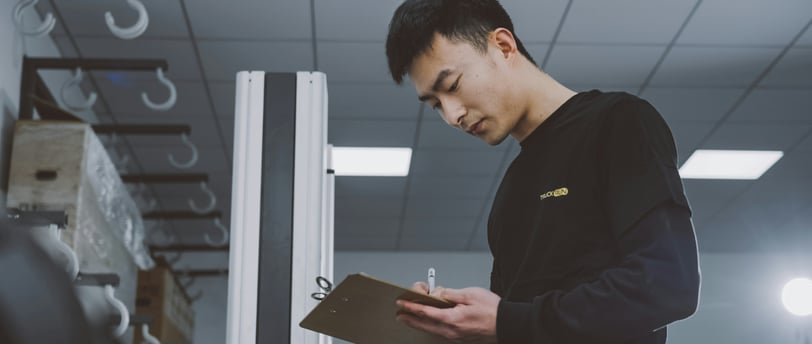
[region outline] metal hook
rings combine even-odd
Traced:
[[[178,262],[181,258],[183,256],[183,252],[177,252],[175,257],[169,258],[168,259],[168,255],[165,254],[164,256],[169,264],[171,266]]]
[[[161,344],[161,342],[156,338],[149,333],[149,325],[147,324],[142,324],[142,334],[143,340],[149,344]]]
[[[80,84],[83,78],[83,74],[81,68],[76,68],[74,75],[63,84],[60,93],[62,98],[62,102],[70,109],[76,111],[85,111],[91,108],[95,103],[97,99],[97,95],[95,92],[91,92],[87,100],[82,104],[72,104],[69,102],[65,92],[69,88]]]
[[[194,303],[195,302],[201,298],[203,294],[203,292],[202,290],[198,290],[198,292],[193,295],[190,295],[190,303]]]
[[[120,313],[121,319],[120,323],[114,331],[114,335],[118,337],[122,336],[127,329],[129,325],[129,312],[124,304],[114,296],[114,290],[113,286],[109,285],[105,285],[105,296],[108,302],[116,308]]]
[[[175,105],[177,98],[177,91],[175,86],[170,80],[165,77],[161,68],[157,68],[157,74],[158,80],[168,88],[170,93],[169,98],[164,103],[160,104],[155,103],[150,100],[146,92],[142,92],[141,96],[143,101],[146,106],[153,110],[158,111],[166,111],[170,109]]]
[[[150,242],[157,246],[164,247],[171,245],[175,242],[175,236],[167,232],[163,227],[163,219],[157,220],[157,224],[153,226],[150,231]],[[164,240],[156,240],[155,235],[159,232],[163,233]],[[150,207],[150,211],[155,208]]]
[[[49,34],[55,26],[56,21],[52,14],[53,13],[48,13],[40,26],[29,30],[24,29],[22,21],[23,11],[34,6],[38,3],[38,0],[24,0],[17,4],[12,11],[13,21],[18,30],[24,34],[30,36],[41,37]]]
[[[198,206],[192,198],[188,199],[189,207],[195,212],[199,214],[203,214],[212,211],[216,207],[217,201],[216,196],[213,191],[209,189],[206,182],[201,182],[200,186],[202,191],[206,193],[209,198],[209,204],[203,207]]]
[[[229,233],[228,229],[221,223],[219,218],[215,218],[214,221],[216,227],[220,230],[221,234],[221,240],[214,242],[210,237],[208,233],[205,234],[205,240],[210,246],[215,247],[223,246],[227,244],[229,240]]]
[[[136,23],[131,28],[121,28],[116,25],[115,19],[110,11],[105,12],[105,21],[110,31],[116,36],[121,39],[132,39],[141,35],[147,29],[149,22],[149,17],[145,6],[138,0],[127,0],[128,5],[138,12],[139,17]]]
[[[174,156],[170,153],[168,156],[170,163],[175,167],[181,169],[187,169],[193,166],[197,163],[199,156],[197,148],[189,139],[185,133],[181,135],[181,139],[191,150],[192,155],[189,161],[184,163],[180,163],[175,160]]]
[[[60,239],[58,229],[56,225],[51,225],[49,229],[55,232],[54,238],[56,242],[56,248],[61,252],[68,258],[68,262],[66,264],[66,270],[71,280],[75,280],[78,275],[80,269],[78,257],[73,249]]]
[[[182,283],[182,287],[185,289],[189,289],[196,281],[197,276],[191,276],[188,280]]]

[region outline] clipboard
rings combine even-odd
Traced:
[[[360,273],[350,275],[330,292],[300,323],[301,327],[354,343],[365,344],[379,344],[383,343],[402,344],[447,344],[452,342],[444,338],[414,329],[396,320],[397,307],[395,303],[397,299],[401,299],[441,308],[452,308],[455,304],[443,299],[420,293]]]

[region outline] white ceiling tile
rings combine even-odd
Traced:
[[[404,228],[400,242],[400,250],[464,250],[467,244],[474,227],[476,219],[472,218],[458,218],[454,219],[442,218],[406,218],[404,222]]]
[[[433,237],[429,240],[425,237],[404,233],[404,234],[400,242],[399,250],[404,251],[460,251],[465,250],[468,240],[467,236],[463,235],[455,236],[443,236]]]
[[[731,201],[747,188],[753,182],[749,181],[727,180],[700,180],[693,179],[689,180],[683,180],[686,195],[692,208],[694,221],[702,223],[717,212],[724,206]]]
[[[328,124],[328,143],[338,146],[387,147],[413,147],[415,132],[417,129],[417,122],[408,120],[347,120],[331,119]]]
[[[70,40],[69,36],[57,35],[52,34],[51,37],[55,45],[59,51],[61,57],[66,58],[74,58],[78,57],[78,53]]]
[[[480,139],[469,134],[461,130],[451,127],[443,121],[425,121],[421,121],[420,132],[417,145],[418,149],[429,148],[456,148],[479,149],[488,148],[488,144]]]
[[[318,58],[319,70],[325,72],[328,80],[340,82],[393,82],[387,65],[384,42],[369,42],[365,43],[355,42],[345,42],[341,43],[333,42],[318,42]]]
[[[414,89],[410,84],[396,85],[391,81],[383,83],[344,83],[328,81],[328,87],[329,119],[389,119],[416,120],[419,112],[420,104]]]
[[[812,127],[812,121],[809,125],[791,124],[757,123],[726,122],[708,138],[702,148],[715,149],[780,150],[786,150],[801,140]]]
[[[598,43],[650,43],[667,45],[672,40],[692,9],[694,2],[681,0],[658,1],[626,0],[615,0],[613,1],[574,1],[558,39],[559,42]]]
[[[549,48],[549,44],[533,43],[525,44],[525,48],[534,60],[537,66],[541,67],[542,63],[543,63]]]
[[[375,1],[357,0],[345,0],[341,1],[327,0],[315,0],[314,4],[316,21],[317,39],[324,40],[368,40],[385,41],[387,36],[389,23],[396,9],[402,1],[398,0],[379,0]]]
[[[79,38],[75,39],[82,55],[86,58],[144,59],[166,59],[170,69],[164,71],[165,76],[171,80],[201,80],[200,69],[191,42],[184,40],[165,40],[144,38],[126,41],[115,38]],[[131,78],[155,78],[155,73],[135,72],[128,72],[118,69],[117,74],[123,74]]]
[[[199,183],[153,183],[148,185],[156,194],[165,209],[172,209],[181,210],[189,208],[188,201],[190,199],[194,200],[198,205],[206,205],[209,201],[208,195],[203,191]],[[230,176],[222,171],[216,172],[211,173],[203,172],[207,174],[209,179],[206,183],[206,188],[215,193],[219,210],[225,213],[230,212],[230,208],[222,206],[230,204],[231,187],[232,185]],[[132,190],[138,190],[139,186],[135,184],[128,184]],[[181,170],[172,172],[174,174],[188,173]],[[155,174],[148,171],[145,174]]]
[[[799,151],[808,151],[806,152],[812,151],[812,133],[809,133],[807,136],[795,149]]]
[[[219,117],[226,118],[233,120],[235,117],[235,108],[236,84],[231,82],[209,82],[209,88],[211,92],[215,108],[215,112]]]
[[[812,107],[812,89],[803,90],[789,89],[755,89],[730,116],[731,120],[755,120],[772,121],[808,121],[812,122]]]
[[[674,46],[663,62],[649,84],[654,87],[663,86],[721,87],[749,87],[780,52],[780,48],[721,47]]]
[[[808,27],[806,31],[803,35],[802,35],[796,43],[796,45],[810,47],[812,47],[812,31]]]
[[[514,25],[515,33],[523,43],[540,42],[550,43],[563,16],[568,0],[554,0],[536,1],[514,0],[501,0],[500,2],[512,20]],[[537,63],[542,63],[538,59]]]
[[[384,236],[389,237],[395,240],[399,229],[399,216],[387,218],[352,218],[336,217],[335,222],[335,229],[336,237],[358,237],[363,236],[380,237]]]
[[[420,199],[433,198],[443,198],[447,199],[452,198],[481,199],[486,198],[494,182],[494,177],[442,177],[423,176],[412,178],[410,183],[409,194],[410,198]]]
[[[803,87],[812,88],[812,47],[799,48],[799,47],[790,49],[759,84],[760,86],[781,87]]]
[[[276,0],[272,1],[254,0],[242,0],[238,2],[232,2],[213,0],[195,0],[186,2],[189,17],[195,36],[199,39],[252,39],[302,39],[307,40],[311,39],[311,20],[310,5],[309,1],[293,0]]]
[[[736,218],[740,220],[741,230],[747,230],[759,231],[768,228],[775,233],[790,218],[796,213],[801,211],[812,202],[812,194],[807,191],[812,189],[812,176],[803,179],[763,178],[757,181],[746,191],[717,215],[721,218]]]
[[[569,45],[557,44],[553,50],[545,70],[556,79],[566,85],[570,84],[620,86],[638,86],[642,84],[666,48],[664,47],[616,45],[609,46],[587,45]]]
[[[469,250],[474,251],[485,251],[489,253],[490,249],[488,241],[487,228],[487,216],[485,216],[478,220],[478,224],[475,230],[470,239],[471,240]]]
[[[171,116],[175,115],[182,116],[201,116],[211,119],[212,111],[207,101],[200,101],[208,98],[203,83],[197,82],[173,81],[177,92],[176,104],[167,111],[155,111],[149,108],[143,103],[141,94],[145,91],[151,101],[158,103],[164,103],[170,95],[168,89],[156,79],[134,79],[111,73],[107,73],[96,79],[101,90],[96,90],[109,106],[111,112],[117,116],[124,115],[150,116],[154,115]],[[98,100],[94,108],[97,113],[103,113],[107,112]]]
[[[483,205],[488,201],[485,199],[475,199],[467,198],[463,199],[441,198],[426,198],[410,197],[407,203],[404,216],[411,218],[426,218],[461,217],[465,218],[467,217],[476,218],[483,209]],[[490,183],[481,186],[486,188],[490,187]]]
[[[236,72],[254,70],[272,72],[287,72],[308,71],[313,69],[313,52],[311,42],[266,41],[262,42],[228,41],[206,41],[202,40],[198,42],[202,62],[206,71],[206,76],[209,81],[221,81],[232,82],[236,80]]]
[[[365,235],[363,236],[336,236],[335,241],[335,247],[336,251],[391,251],[396,250],[396,246],[397,238],[394,236],[383,235],[377,236],[371,236]]]
[[[669,126],[672,132],[677,148],[678,155],[680,163],[684,162],[693,152],[704,138],[708,135],[715,125],[715,122],[683,121],[670,121]]]
[[[199,155],[199,159],[195,166],[187,169],[178,169],[171,165],[167,155],[172,154],[178,162],[186,162],[191,157],[191,153],[187,147],[169,148],[135,148],[135,153],[145,173],[155,174],[160,173],[227,173],[231,167],[231,162],[226,160],[226,157],[222,149],[198,149]]]
[[[500,167],[500,163],[504,155],[504,151],[500,149],[470,150],[417,150],[413,153],[411,171],[409,172],[415,176],[466,176],[473,177],[477,176],[482,177],[494,175]]]
[[[339,198],[377,196],[402,196],[405,191],[407,177],[363,177],[337,176],[335,179],[335,197]]]
[[[339,218],[359,218],[363,219],[384,217],[391,218],[398,218],[401,214],[403,210],[403,197],[344,197],[335,199],[335,217]]]
[[[782,158],[769,170],[764,174],[762,178],[780,178],[790,179],[794,178],[801,179],[812,179],[812,152],[808,151],[792,151],[790,152],[786,152]]]
[[[55,3],[71,34],[77,36],[87,35],[116,37],[108,30],[105,19],[105,12],[110,11],[114,17],[117,25],[123,28],[127,28],[135,24],[139,14],[124,1],[86,0],[81,1],[56,1]],[[166,37],[185,38],[189,37],[186,27],[180,1],[142,0],[149,16],[149,25],[143,35],[135,39],[153,37]]]
[[[730,1],[718,0],[707,0],[702,2],[694,16],[688,24],[678,40],[677,44],[716,44],[739,45],[786,45],[792,40],[810,19],[809,15],[812,11],[812,2],[805,0],[787,0],[775,2],[767,2],[759,0],[744,0],[736,1],[734,6]]]
[[[716,121],[722,118],[731,108],[737,99],[744,93],[745,89],[720,89],[698,88],[671,88],[649,87],[644,90],[641,97],[649,101],[669,123],[673,121]]]

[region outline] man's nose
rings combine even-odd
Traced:
[[[453,127],[464,129],[463,127],[462,119],[466,114],[465,108],[463,107],[461,103],[451,101],[444,104],[443,112],[445,115],[444,117],[447,124]]]

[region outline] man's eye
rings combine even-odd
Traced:
[[[452,92],[456,91],[459,85],[459,81],[457,81],[453,84],[452,84],[448,91],[448,92]]]
[[[440,104],[439,102],[435,104],[431,107],[435,110],[439,111],[439,110],[441,106],[441,102]]]

